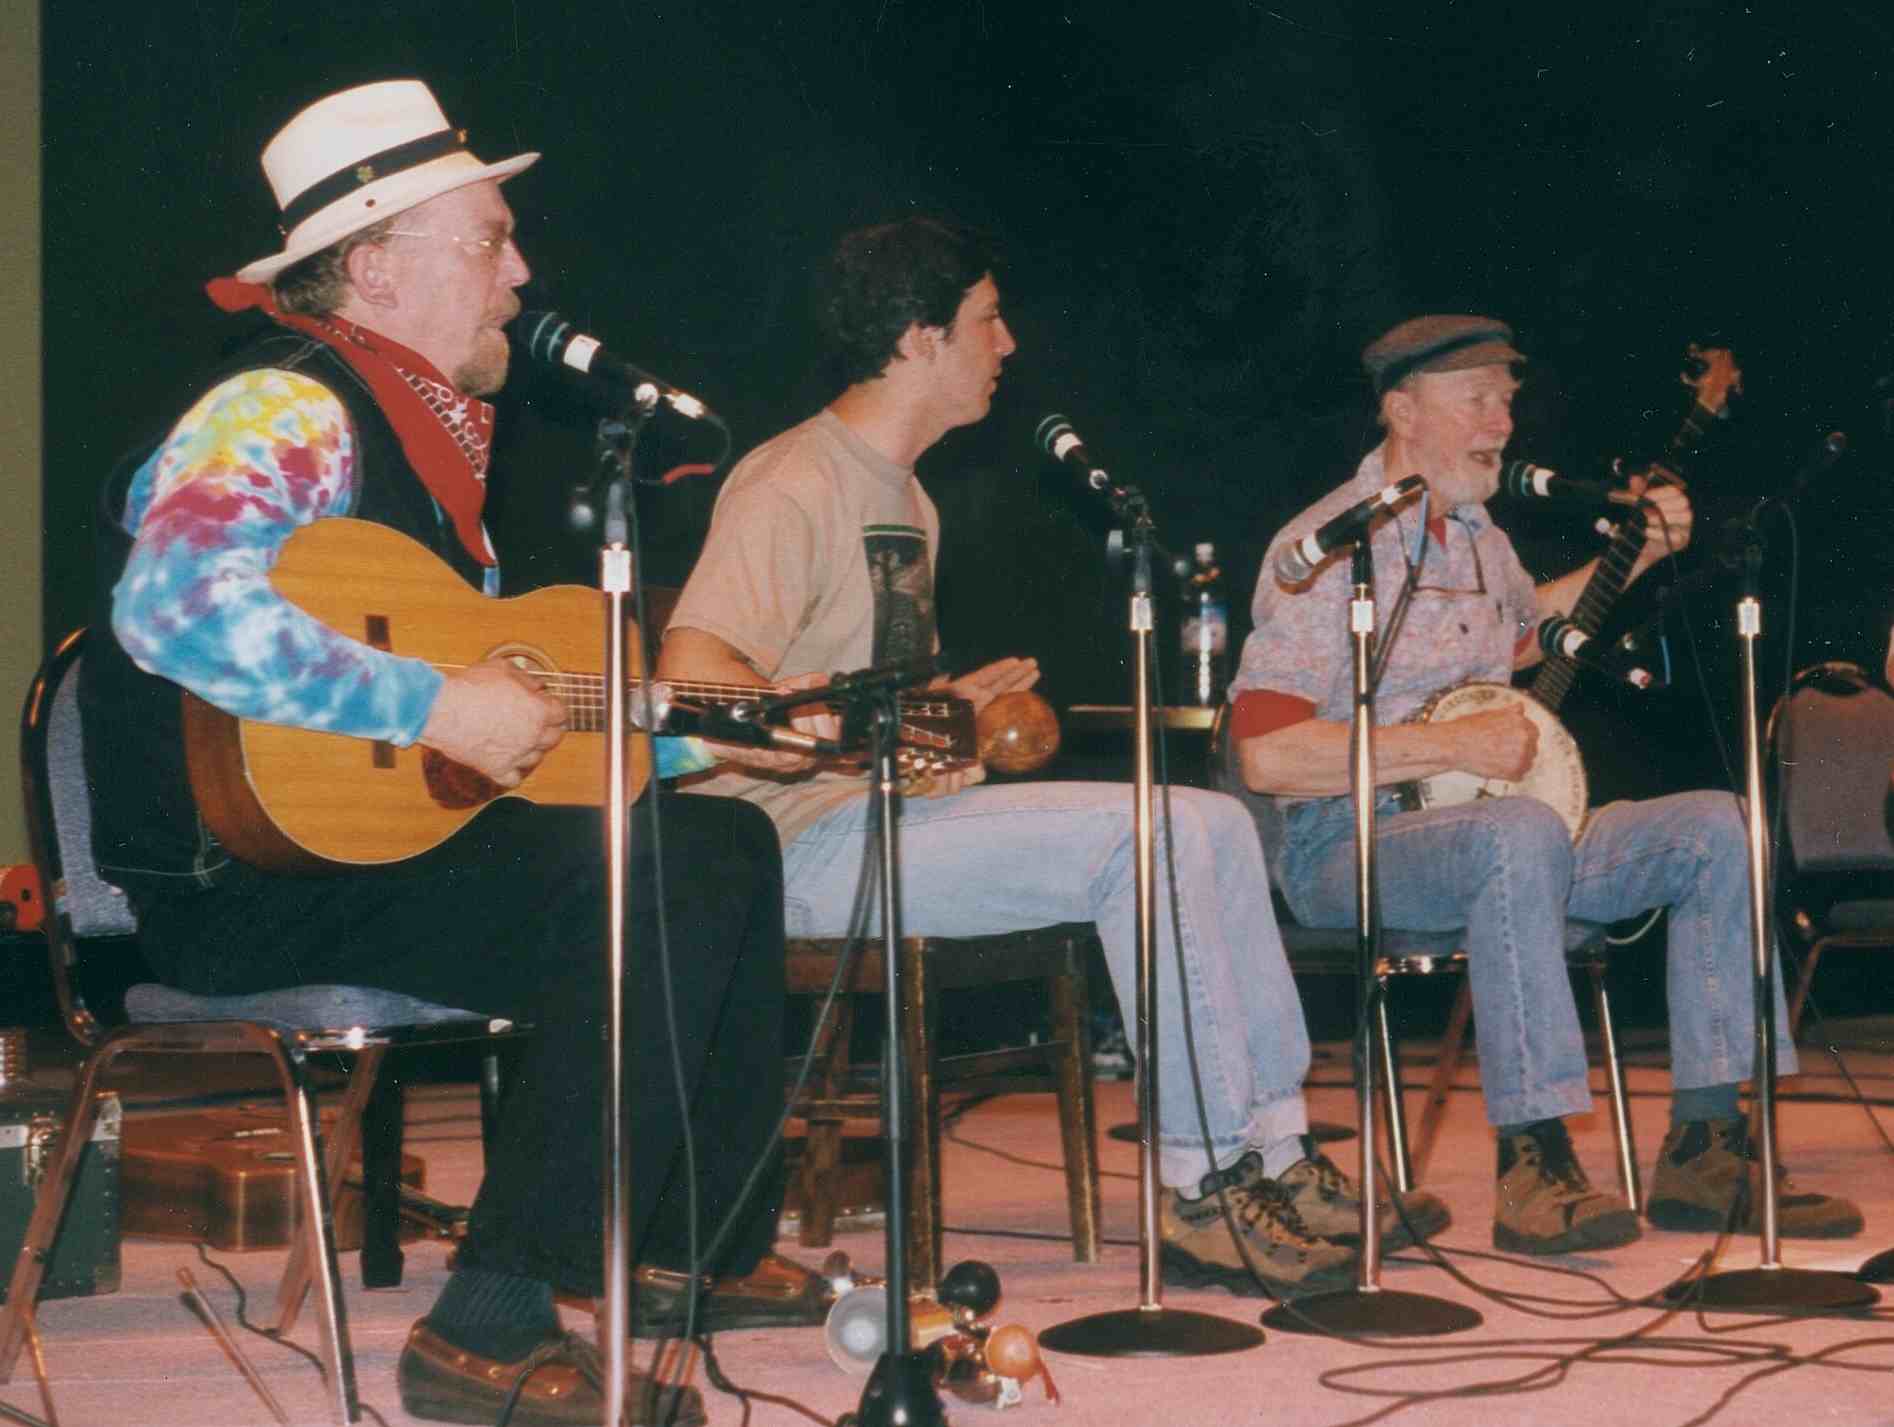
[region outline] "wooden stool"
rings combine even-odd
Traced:
[[[972,938],[909,937],[900,942],[903,982],[909,994],[899,1018],[912,1084],[901,1088],[920,1115],[912,1143],[906,1232],[911,1280],[917,1291],[933,1291],[941,1268],[940,1095],[944,1086],[973,1091],[1057,1090],[1075,1260],[1090,1263],[1099,1259],[1099,1182],[1091,1076],[1085,951],[1096,935],[1089,924],[1065,924],[1026,931]],[[800,1244],[816,1248],[830,1243],[837,1204],[837,1168],[845,1119],[879,1116],[879,1092],[861,1086],[874,1067],[848,1063],[853,994],[879,994],[886,984],[882,944],[873,940],[862,947],[819,1044],[805,1091],[794,1108],[809,1126],[798,1182],[802,1211]],[[1047,982],[1052,1013],[1053,1039],[1035,1045],[942,1057],[934,1052],[941,991],[1028,980]],[[835,980],[842,939],[790,939],[787,945],[787,987],[790,995],[824,995]],[[1021,1067],[1038,1068],[1040,1075],[1011,1074]]]

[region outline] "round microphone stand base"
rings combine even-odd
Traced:
[[[851,1419],[858,1427],[943,1427],[947,1421],[926,1354],[917,1352],[884,1354],[877,1362],[856,1412]]]
[[[1038,1334],[1040,1347],[1080,1356],[1105,1357],[1154,1357],[1199,1356],[1248,1350],[1264,1343],[1264,1333],[1248,1324],[1203,1313],[1159,1307],[1107,1311],[1072,1320]]]
[[[1431,1296],[1398,1290],[1356,1288],[1302,1297],[1278,1304],[1261,1315],[1261,1323],[1280,1332],[1348,1337],[1413,1337],[1438,1336],[1466,1331],[1481,1325],[1484,1317],[1473,1308]]]
[[[1856,1271],[1854,1276],[1861,1281],[1867,1283],[1879,1283],[1894,1282],[1894,1248],[1877,1254],[1865,1261]]]
[[[1678,1281],[1664,1290],[1663,1297],[1668,1303],[1705,1309],[1743,1312],[1803,1314],[1852,1313],[1879,1302],[1879,1292],[1853,1275],[1830,1271],[1760,1267],[1715,1273],[1699,1279]]]

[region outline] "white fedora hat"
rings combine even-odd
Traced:
[[[451,128],[430,89],[418,80],[395,80],[359,86],[326,97],[305,108],[278,132],[263,151],[261,163],[281,210],[279,227],[286,237],[284,250],[246,265],[236,276],[247,282],[266,283],[285,268],[362,229],[454,189],[485,180],[503,180],[528,168],[541,155],[528,152],[495,164],[484,163],[466,149],[466,131]]]

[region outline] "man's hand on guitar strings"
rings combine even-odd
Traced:
[[[539,678],[504,659],[492,659],[446,675],[418,742],[477,772],[504,788],[516,788],[565,734],[568,710],[563,702],[544,692]]]

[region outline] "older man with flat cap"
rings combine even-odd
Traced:
[[[501,185],[538,155],[483,164],[422,83],[401,79],[334,93],[298,113],[265,148],[262,162],[282,211],[283,248],[210,285],[218,305],[268,317],[236,355],[202,376],[194,404],[121,465],[104,494],[101,606],[80,676],[99,861],[137,908],[141,946],[163,979],[196,993],[240,993],[322,982],[375,986],[531,1025],[453,1273],[406,1345],[397,1375],[410,1415],[453,1422],[596,1423],[603,1409],[596,1352],[561,1329],[554,1294],[601,1292],[603,825],[597,810],[501,799],[438,847],[407,860],[293,876],[232,854],[209,833],[183,760],[181,690],[236,716],[333,733],[380,746],[395,777],[418,779],[422,747],[507,788],[518,786],[567,732],[564,705],[503,658],[446,670],[402,653],[408,626],[397,609],[383,628],[331,629],[283,598],[269,578],[286,541],[309,524],[343,514],[400,531],[475,589],[497,594],[499,569],[481,518],[493,411],[481,398],[503,384],[524,264]],[[739,1212],[737,1191],[768,1144],[781,1101],[782,895],[778,847],[767,817],[738,801],[666,796],[662,806],[668,877],[656,886],[647,839],[633,852],[626,933],[641,970],[625,987],[634,1246],[641,1260],[633,1327],[648,1334],[682,1326],[694,1200],[705,1234],[736,1213],[718,1269],[735,1278],[702,1295],[702,1327],[820,1320],[810,1276],[772,1259],[751,1275],[774,1238],[776,1200],[768,1185]],[[701,1423],[698,1393],[632,1382],[628,1421]],[[678,1033],[673,1045],[654,969],[659,910],[668,919]],[[699,1184],[685,1177],[674,1055],[693,1103]],[[662,740],[660,771],[709,765],[677,740]]]
[[[1474,315],[1427,315],[1396,325],[1362,353],[1385,435],[1346,483],[1288,522],[1270,548],[1253,602],[1254,623],[1233,686],[1230,765],[1259,820],[1278,885],[1298,919],[1311,926],[1351,927],[1355,918],[1353,813],[1349,793],[1352,668],[1346,612],[1352,595],[1348,557],[1338,552],[1294,584],[1279,579],[1277,556],[1294,540],[1392,483],[1417,474],[1426,483],[1421,498],[1397,505],[1370,532],[1383,671],[1375,698],[1376,852],[1383,923],[1411,930],[1465,930],[1486,1113],[1499,1132],[1494,1244],[1509,1251],[1543,1254],[1611,1248],[1639,1237],[1638,1219],[1621,1199],[1592,1189],[1562,1122],[1590,1105],[1585,1053],[1564,956],[1567,917],[1607,923],[1659,906],[1668,910],[1673,1122],[1647,1195],[1653,1225],[1682,1231],[1754,1226],[1754,1174],[1737,1087],[1752,1072],[1753,1038],[1744,834],[1734,798],[1707,790],[1595,809],[1577,838],[1546,803],[1518,794],[1405,811],[1394,786],[1451,772],[1514,783],[1533,765],[1539,732],[1516,704],[1441,721],[1415,720],[1435,694],[1471,680],[1500,684],[1539,659],[1539,625],[1570,610],[1597,563],[1536,585],[1483,505],[1497,490],[1521,358],[1507,324]],[[1851,1202],[1784,1187],[1780,1232],[1825,1238],[1858,1233],[1862,1217]],[[1690,540],[1691,509],[1677,486],[1642,488],[1652,510],[1632,579]],[[1785,1071],[1795,1065],[1778,1001]]]

